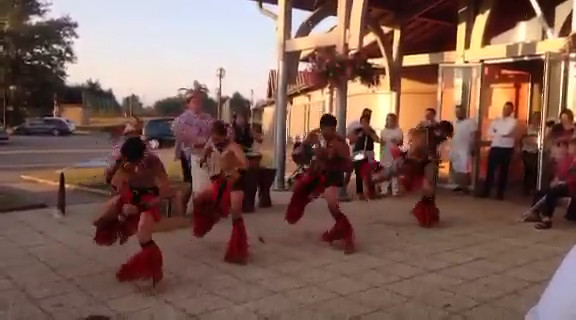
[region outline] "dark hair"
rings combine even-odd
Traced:
[[[454,128],[452,124],[448,121],[444,120],[438,124],[438,126],[443,135],[447,137],[452,137],[454,132]]]
[[[368,108],[364,108],[362,112],[362,115],[370,115],[372,114],[372,110]]]
[[[320,127],[336,127],[337,125],[337,120],[333,115],[329,114],[323,114],[320,120]]]
[[[365,120],[366,120],[370,121],[371,117],[372,116],[366,115],[362,115],[360,119],[360,121]]]
[[[565,108],[561,110],[559,117],[560,117],[561,119],[562,115],[566,115],[569,119],[569,120],[574,121],[574,113],[569,109]]]
[[[216,134],[220,136],[226,136],[228,132],[228,125],[224,122],[220,120],[218,120],[213,123],[211,131],[214,134]]]
[[[436,110],[433,108],[428,108],[427,107],[426,112],[430,112],[434,115],[436,115]]]
[[[510,101],[508,101],[503,105],[508,106],[512,106],[510,107],[514,108],[514,104]]]
[[[134,163],[139,161],[143,159],[146,148],[146,143],[139,137],[131,137],[126,139],[121,148],[120,152],[122,157],[126,159],[129,163]]]

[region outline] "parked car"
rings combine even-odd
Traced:
[[[158,149],[163,147],[170,146],[174,145],[175,139],[174,134],[172,128],[172,123],[174,120],[174,118],[157,118],[153,119],[150,119],[145,122],[143,129],[143,139],[148,142],[149,146],[153,149]]]
[[[72,121],[66,118],[59,117],[55,117],[49,116],[50,117],[45,117],[42,119],[47,120],[56,120],[65,122],[68,127],[70,132],[73,133],[76,129],[76,124]]]
[[[47,118],[35,118],[31,119],[27,119],[23,124],[18,126],[14,128],[14,134],[28,135],[32,135],[36,134],[38,135],[47,134],[57,136],[64,135],[68,135],[72,133],[67,123],[61,119]]]
[[[0,124],[0,141],[4,141],[4,142],[9,140],[9,135],[4,126]]]

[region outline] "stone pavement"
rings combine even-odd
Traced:
[[[114,277],[115,269],[138,249],[134,239],[124,246],[107,248],[95,246],[91,240],[93,230],[89,223],[98,206],[81,204],[70,208],[68,216],[62,219],[53,218],[49,209],[0,215],[0,319],[81,319],[90,315],[105,315],[115,319],[242,319],[492,319],[520,319],[537,300],[552,273],[576,240],[575,228],[559,218],[553,230],[538,233],[529,225],[516,223],[515,219],[524,208],[514,204],[442,195],[439,200],[443,221],[440,227],[428,230],[419,228],[409,213],[414,198],[388,199],[366,203],[355,202],[342,205],[356,227],[358,252],[350,256],[319,241],[320,234],[332,225],[332,221],[322,201],[313,203],[299,225],[291,226],[284,223],[282,214],[289,194],[276,194],[274,208],[247,215],[246,220],[250,238],[252,261],[248,266],[228,265],[222,261],[230,230],[230,221],[223,221],[204,239],[192,239],[189,229],[159,234],[155,237],[164,254],[166,277],[153,296],[136,284],[118,284]]]

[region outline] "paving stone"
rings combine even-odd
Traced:
[[[171,302],[175,307],[182,310],[189,315],[196,316],[207,313],[226,308],[232,307],[234,303],[216,295],[212,294],[206,294],[200,296],[182,300]]]
[[[117,267],[139,249],[133,240],[123,246],[105,248],[94,246],[88,212],[96,210],[92,205],[70,206],[71,215],[58,222],[42,214],[8,214],[0,216],[0,318],[65,320],[100,314],[116,319],[319,319],[453,319],[520,319],[538,299],[552,274],[573,244],[574,236],[570,230],[560,227],[544,233],[527,232],[532,226],[511,223],[511,212],[520,212],[524,207],[498,202],[486,213],[484,202],[441,196],[444,224],[433,230],[420,229],[406,212],[414,201],[410,197],[365,203],[355,202],[345,204],[344,211],[355,213],[350,217],[358,235],[358,253],[349,256],[319,241],[318,236],[331,224],[323,202],[312,203],[307,210],[320,214],[309,214],[296,227],[279,223],[278,216],[287,200],[286,194],[280,194],[275,202],[280,206],[247,218],[251,235],[267,229],[266,244],[251,242],[253,260],[246,266],[231,265],[221,261],[230,231],[228,223],[218,224],[203,241],[191,241],[187,230],[158,234],[156,239],[163,249],[165,264],[165,278],[151,294],[142,284],[118,283],[114,275]],[[382,206],[387,206],[387,215],[381,215]],[[466,214],[461,213],[462,206],[467,206]]]
[[[328,300],[337,297],[337,294],[326,289],[310,285],[308,286],[297,289],[284,292],[284,295],[290,299],[297,302],[301,304],[308,305],[322,301]]]

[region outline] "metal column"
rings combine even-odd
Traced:
[[[286,41],[290,36],[291,32],[292,14],[292,0],[279,0],[278,3],[279,10],[277,24],[277,34],[278,48],[277,46],[278,62],[277,93],[274,114],[275,131],[274,136],[274,153],[273,164],[277,171],[274,183],[274,190],[285,190],[286,145],[286,141],[287,103],[288,105],[287,94],[288,80],[286,55]]]

